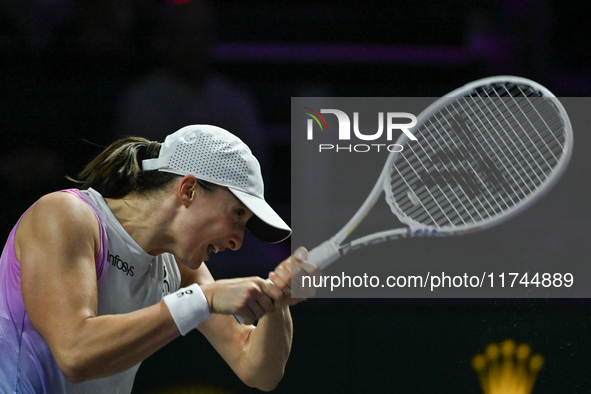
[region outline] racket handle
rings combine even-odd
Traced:
[[[309,252],[307,260],[317,266],[321,270],[325,268],[331,264],[338,259],[341,255],[335,241],[331,238],[316,247]]]

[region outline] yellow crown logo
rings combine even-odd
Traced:
[[[480,384],[484,394],[530,394],[536,379],[538,373],[543,365],[543,357],[538,354],[532,354],[530,345],[525,344],[517,344],[511,340],[506,340],[499,344],[493,343],[488,346],[483,354],[479,354],[474,357],[472,361],[472,365],[474,369],[478,374]]]

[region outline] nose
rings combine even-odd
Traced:
[[[239,228],[241,229],[237,229],[231,233],[228,239],[228,246],[230,249],[235,251],[239,249],[242,245],[244,236],[244,231],[245,231],[244,227]]]

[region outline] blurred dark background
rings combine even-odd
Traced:
[[[591,33],[585,8],[553,0],[412,0],[361,2],[339,1],[218,1],[214,3],[180,0],[1,0],[0,5],[0,177],[4,183],[0,193],[0,236],[4,239],[22,212],[44,193],[71,186],[64,175],[75,176],[85,163],[118,136],[136,134],[159,140],[187,123],[213,123],[226,127],[248,141],[263,164],[267,198],[288,220],[290,213],[290,96],[440,96],[473,79],[500,74],[520,75],[540,82],[559,96],[588,96],[591,91],[590,47]],[[294,347],[284,380],[276,391],[282,393],[477,393],[481,391],[469,361],[488,344],[509,338],[528,343],[547,360],[533,392],[538,393],[590,393],[591,343],[588,300],[531,300],[312,300],[294,308]],[[197,332],[175,341],[146,361],[139,372],[134,392],[140,394],[178,384],[207,385],[241,393],[254,391],[244,387]],[[251,239],[239,253],[213,262],[210,268],[219,277],[256,274],[263,276],[291,251],[289,242],[270,247]],[[586,130],[574,130],[583,152]],[[581,156],[572,168],[587,168],[587,159]]]

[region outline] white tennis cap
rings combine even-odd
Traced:
[[[247,207],[253,212],[254,216],[247,222],[246,227],[255,236],[263,241],[273,243],[279,242],[287,238],[291,233],[291,229],[268,204],[264,198],[264,188],[260,165],[246,144],[236,136],[221,128],[209,125],[189,125],[167,136],[161,147],[159,158],[143,160],[142,165],[144,171],[158,170],[184,176],[190,174],[202,180],[226,187]]]

